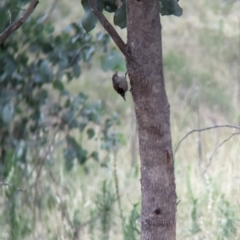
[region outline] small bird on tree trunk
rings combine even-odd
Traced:
[[[113,87],[117,93],[121,95],[126,102],[125,95],[126,91],[128,91],[128,85],[126,77],[127,73],[126,71],[125,76],[118,76],[117,71],[112,77],[112,81]]]

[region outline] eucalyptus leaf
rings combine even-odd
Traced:
[[[51,80],[52,76],[52,72],[51,70],[49,61],[47,59],[43,61],[42,61],[39,68],[39,71],[42,76],[44,80],[44,81],[48,82],[47,81]]]
[[[86,50],[85,51],[85,55],[86,61],[89,61],[95,50],[95,48],[96,47],[92,46]]]
[[[97,151],[93,151],[90,156],[92,158],[96,161],[99,161],[99,156]]]
[[[77,63],[75,64],[74,64],[72,68],[73,70],[73,72],[75,77],[79,77],[81,73],[81,71],[80,67],[78,63]]]
[[[124,1],[121,6],[119,6],[121,7],[117,9],[114,15],[114,24],[118,26],[122,29],[126,27],[126,22],[127,24],[126,17],[126,5]]]
[[[117,7],[115,3],[115,0],[103,0],[104,5],[104,9],[108,12],[111,13],[116,11],[117,9]]]
[[[65,160],[65,168],[68,172],[69,171],[73,168],[74,164],[74,159],[76,156],[76,154],[74,150],[67,148],[68,149],[64,149],[63,153]]]
[[[8,123],[13,119],[15,111],[14,112],[14,108],[13,103],[9,102],[11,103],[6,104],[2,110],[1,117],[3,121],[3,122]]]
[[[53,84],[53,88],[59,90],[59,91],[63,91],[64,90],[64,86],[62,82],[58,81],[54,81]]]
[[[174,15],[180,17],[182,15],[183,11],[181,7],[179,6],[178,1],[179,0],[160,0],[160,12],[163,16],[166,15]]]
[[[81,2],[84,9],[84,15],[81,22],[82,24],[82,26],[87,33],[94,29],[98,20],[96,16],[92,10],[88,2],[88,0],[82,0]]]
[[[96,24],[98,20],[94,13],[91,10],[86,12],[85,13],[82,19],[82,25],[85,31],[88,33],[95,28]]]
[[[89,139],[92,139],[94,137],[95,133],[95,131],[91,128],[87,130],[87,134]]]

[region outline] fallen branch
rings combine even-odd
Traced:
[[[23,24],[31,14],[32,13],[39,2],[38,0],[32,0],[29,6],[21,17],[16,21],[7,27],[0,35],[0,45],[2,45],[8,37],[22,25],[24,25]]]
[[[200,129],[194,129],[189,132],[181,139],[177,145],[176,150],[175,148],[174,155],[175,155],[181,144],[189,135],[195,132],[200,132],[209,130],[217,128],[233,128],[239,130],[240,130],[240,126],[231,125],[225,124],[227,125],[217,125],[213,126]]]
[[[210,158],[209,157],[209,161],[205,169],[202,174],[204,177],[204,175],[206,172],[212,161],[212,159],[216,151],[224,144],[233,137],[233,136],[238,135],[240,134],[240,132],[238,132],[231,134],[231,135],[219,144],[214,150]]]

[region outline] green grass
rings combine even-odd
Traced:
[[[117,168],[120,199],[123,213],[123,220],[121,216],[116,199],[116,191],[114,187],[114,153],[101,154],[100,160],[103,164],[92,162],[87,162],[88,174],[82,166],[77,166],[68,174],[64,169],[61,148],[57,149],[55,156],[56,162],[51,168],[55,181],[45,172],[41,181],[41,192],[45,194],[43,203],[36,215],[35,229],[30,235],[26,234],[31,230],[33,222],[27,217],[32,215],[31,209],[18,206],[17,197],[20,192],[11,193],[16,195],[16,202],[12,203],[9,215],[14,214],[15,218],[11,219],[11,226],[16,229],[14,234],[21,234],[26,240],[39,239],[72,239],[78,234],[85,240],[111,239],[120,240],[130,240],[139,239],[140,187],[139,158],[135,165],[131,164],[132,160],[130,139],[134,133],[131,123],[133,109],[131,95],[127,93],[127,102],[122,101],[121,97],[117,96],[112,88],[111,81],[112,72],[101,72],[99,60],[95,60],[93,64],[82,67],[83,76],[71,83],[68,88],[74,93],[84,90],[92,100],[101,99],[105,101],[109,112],[117,112],[120,116],[122,124],[114,129],[124,134],[124,139],[128,142],[117,152]],[[174,148],[182,137],[189,131],[198,127],[199,119],[202,127],[220,124],[238,124],[240,98],[238,94],[239,82],[239,28],[237,16],[240,3],[234,2],[229,5],[225,2],[200,0],[196,2],[188,1],[179,2],[184,9],[184,14],[181,18],[171,17],[162,17],[163,31],[164,71],[168,96],[171,106],[171,123],[173,143]],[[177,194],[180,201],[177,208],[177,240],[230,240],[239,239],[240,232],[239,197],[240,172],[239,149],[240,142],[238,135],[230,140],[220,148],[214,156],[211,164],[203,178],[202,174],[212,153],[221,142],[232,134],[233,130],[225,128],[201,133],[201,162],[198,150],[198,136],[195,132],[184,141],[175,156],[175,167]],[[56,29],[62,29],[64,25],[81,17],[81,7],[79,1],[71,2],[62,0],[53,13],[52,18],[56,20]],[[9,187],[1,187],[0,212],[5,213],[4,206]],[[0,239],[8,239],[9,226],[0,225]],[[7,215],[1,214],[0,223],[4,223],[3,219]],[[118,29],[121,35],[125,36],[124,31]],[[59,20],[61,15],[65,15],[63,21]],[[33,194],[27,191],[23,194]],[[16,208],[20,209],[17,215]]]

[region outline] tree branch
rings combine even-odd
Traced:
[[[52,2],[49,8],[46,13],[40,20],[41,23],[45,23],[49,18],[55,8],[57,3],[59,0],[52,0]]]
[[[5,182],[0,182],[0,186],[6,186],[14,188],[19,191],[25,192],[24,191],[26,190],[24,189],[13,186],[12,185]]]
[[[88,0],[89,4],[91,7],[93,12],[94,12],[98,19],[101,24],[111,37],[117,46],[123,54],[126,58],[128,54],[127,51],[127,46],[114,28],[111,24],[102,13],[99,9],[96,3],[96,0]]]
[[[219,144],[214,150],[210,158],[209,157],[209,161],[205,169],[202,174],[204,176],[212,161],[212,159],[215,153],[219,148],[233,137],[233,136],[238,135],[240,134],[240,132],[238,132],[231,134],[231,135]]]
[[[27,19],[34,10],[37,5],[40,2],[37,0],[32,0],[29,6],[21,17],[16,21],[7,27],[0,35],[0,45],[4,43],[7,38],[8,37],[22,25]]]
[[[239,130],[240,130],[240,126],[231,125],[225,124],[227,125],[217,125],[213,126],[200,129],[194,129],[186,134],[179,142],[177,145],[176,149],[175,150],[174,155],[175,155],[181,144],[189,135],[195,132],[200,132],[213,129],[218,128],[233,128]]]

